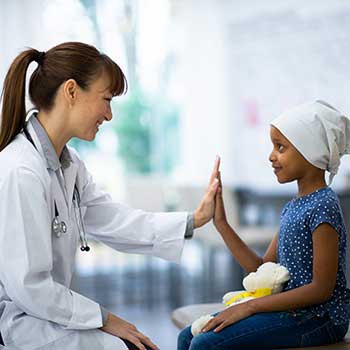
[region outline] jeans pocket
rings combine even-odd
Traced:
[[[302,326],[303,324],[308,323],[312,320],[315,319],[317,319],[317,315],[313,312],[308,310],[302,310],[292,314],[292,316],[295,320],[295,321],[298,326]]]
[[[326,321],[324,324],[304,334],[301,339],[301,346],[318,346],[335,343],[338,341],[337,336],[334,330],[334,327],[331,321]]]

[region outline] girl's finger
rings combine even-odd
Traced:
[[[212,319],[210,320],[202,327],[200,331],[203,332],[207,332],[210,328],[210,326]]]
[[[215,317],[210,320],[209,321],[203,328],[202,331],[205,332],[206,332],[212,329],[218,324],[219,324],[218,320]]]
[[[220,199],[222,196],[222,187],[220,183],[220,180],[219,182],[217,190],[218,195],[219,193]]]
[[[223,329],[229,325],[224,321],[225,322],[223,322],[216,328],[214,330],[215,333],[219,332]]]

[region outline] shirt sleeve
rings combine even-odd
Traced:
[[[109,311],[107,309],[102,306],[99,307],[101,308],[102,322],[103,326],[105,326],[107,322],[108,318]]]
[[[188,213],[187,220],[187,222],[185,234],[185,239],[191,239],[193,237],[194,231],[194,217],[193,213]]]
[[[187,223],[188,212],[149,212],[138,209],[134,209],[122,204],[113,201],[110,195],[102,190],[94,182],[91,175],[87,171],[83,162],[81,162],[79,175],[83,185],[81,189],[81,205],[84,209],[84,225],[87,233],[102,242],[114,249],[125,252],[150,255],[159,257],[179,264],[181,257],[184,243],[184,239]]]
[[[92,329],[102,327],[101,311],[99,305],[93,301],[71,290],[53,279],[51,273],[53,266],[50,207],[46,199],[45,187],[39,176],[30,169],[22,168],[11,171],[0,187],[0,235],[0,278],[8,296],[16,305],[29,315],[59,324],[68,329]]]
[[[329,200],[323,200],[318,203],[316,207],[312,211],[310,217],[310,229],[312,234],[320,224],[326,223],[332,226],[338,233],[341,232],[340,221],[341,223],[341,211],[339,205],[336,201],[328,199]]]

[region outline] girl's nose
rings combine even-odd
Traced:
[[[273,151],[272,151],[269,156],[269,161],[272,162],[275,160],[276,160],[275,152]]]

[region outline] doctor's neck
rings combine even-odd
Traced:
[[[66,144],[72,137],[67,126],[67,120],[63,111],[59,111],[54,108],[54,109],[48,112],[44,111],[39,111],[37,118],[40,123],[45,130],[59,158],[60,157],[63,149]]]

